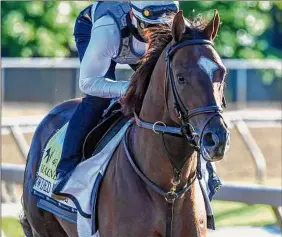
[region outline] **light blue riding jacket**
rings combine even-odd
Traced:
[[[91,34],[91,38],[80,67],[79,87],[82,92],[89,95],[106,98],[114,98],[122,96],[128,87],[129,81],[115,81],[104,77],[110,66],[112,60],[121,64],[136,64],[145,52],[146,48],[146,43],[140,41],[131,35],[126,38],[121,38],[121,30],[126,27],[126,22],[125,18],[130,10],[130,4],[125,2],[121,3],[115,2],[104,2],[108,6],[99,6],[99,2],[93,4],[91,15],[92,22],[93,24]],[[132,22],[134,26],[138,26],[136,20],[133,16]],[[108,8],[105,15],[105,8]]]

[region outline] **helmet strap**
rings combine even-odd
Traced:
[[[127,25],[130,32],[136,39],[142,42],[146,43],[145,39],[139,34],[138,30],[133,24],[131,19],[129,18],[131,17],[127,17]],[[139,19],[134,16],[137,21],[137,27],[140,27],[139,23]]]

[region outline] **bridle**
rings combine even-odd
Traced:
[[[128,146],[129,129],[127,132],[123,140],[124,148],[128,159],[132,167],[141,179],[156,192],[163,196],[168,204],[166,226],[166,237],[172,237],[173,209],[176,198],[177,199],[187,192],[191,187],[196,178],[200,179],[202,178],[200,157],[201,151],[201,143],[205,128],[214,117],[219,116],[224,120],[222,116],[223,110],[221,106],[214,105],[201,107],[189,110],[184,104],[177,90],[171,65],[172,59],[177,50],[186,46],[193,45],[209,45],[213,46],[213,42],[208,40],[200,39],[191,39],[181,41],[170,46],[167,50],[165,56],[166,67],[165,100],[168,112],[169,111],[168,102],[168,87],[171,87],[173,98],[175,111],[179,120],[180,120],[181,124],[180,126],[167,126],[161,120],[154,123],[147,122],[140,119],[136,113],[134,113],[135,118],[135,122],[138,127],[151,130],[160,135],[168,134],[185,138],[197,152],[197,168],[192,176],[183,187],[179,189],[177,188],[180,183],[182,170],[187,160],[187,158],[180,168],[176,164],[169,153],[166,147],[164,137],[163,142],[164,146],[169,159],[172,165],[173,173],[173,177],[171,181],[172,186],[170,190],[166,191],[153,182],[147,177],[143,173],[136,164],[133,159]],[[202,114],[206,114],[209,113],[213,115],[205,122],[200,135],[196,133],[194,128],[188,121],[193,117]],[[225,100],[223,96],[223,104],[225,107]],[[225,125],[227,127],[226,122]]]

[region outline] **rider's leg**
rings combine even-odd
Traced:
[[[59,184],[65,176],[67,180],[66,174],[70,171],[81,161],[82,155],[82,149],[84,140],[86,136],[91,129],[97,125],[102,115],[104,110],[108,107],[110,103],[110,99],[103,98],[86,95],[82,100],[82,101],[77,107],[69,123],[66,133],[65,140],[63,146],[62,156],[57,168],[57,179]],[[85,11],[88,9],[84,9],[80,14],[76,22],[75,27],[74,34],[79,55],[81,61],[83,57],[89,42],[91,33],[92,23],[85,15]],[[112,63],[106,75],[108,78],[115,79],[115,74],[114,74],[116,62],[112,62]],[[55,188],[54,192],[59,191],[61,184]]]
[[[97,125],[104,111],[108,106],[111,100],[102,98],[85,95],[87,96],[82,99],[82,101],[77,107],[72,117],[69,122],[64,142],[62,156],[59,164],[57,170],[62,176],[65,176],[67,172],[71,171],[81,160],[82,156],[82,149],[84,140],[90,130],[96,125]]]

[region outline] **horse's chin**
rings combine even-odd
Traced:
[[[204,146],[201,146],[201,154],[204,160],[205,160],[209,162],[214,162],[222,160],[224,157],[224,155],[220,155],[210,154],[209,153],[205,148]]]
[[[212,158],[212,162],[214,162],[222,160],[224,157],[225,156],[215,156],[213,157]]]

